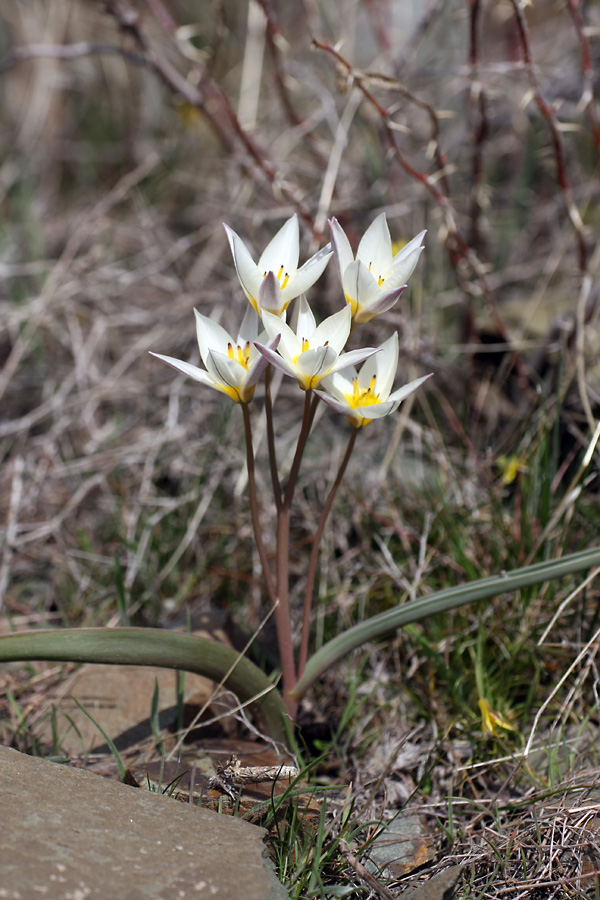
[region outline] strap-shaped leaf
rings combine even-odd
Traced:
[[[544,562],[518,569],[499,576],[493,576],[443,590],[370,618],[354,626],[331,640],[309,659],[292,695],[297,699],[329,668],[353,650],[369,641],[383,638],[405,625],[439,613],[451,610],[470,603],[564,577],[600,565],[600,547],[566,556],[558,560]]]
[[[0,662],[36,660],[153,666],[192,672],[222,683],[244,703],[249,702],[260,720],[260,724],[274,740],[287,746],[285,721],[288,717],[280,694],[262,671],[249,660],[222,644],[186,633],[132,627],[128,628],[91,628],[29,631],[0,636]]]

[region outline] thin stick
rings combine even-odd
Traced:
[[[359,878],[367,884],[371,890],[378,894],[384,900],[396,900],[396,894],[392,893],[389,889],[375,878],[358,860],[351,852],[346,842],[340,838],[339,843],[340,850],[347,862]]]
[[[600,638],[600,629],[598,629],[586,644],[569,667],[543,703],[536,714],[526,746],[523,752],[523,756],[526,760],[529,755],[536,731],[538,725],[541,717],[548,706],[552,701],[564,683],[570,676],[574,670],[583,660],[590,649]]]

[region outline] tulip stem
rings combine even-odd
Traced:
[[[317,406],[319,402],[319,398],[313,394],[312,390],[305,391],[305,398],[302,424],[295,453],[289,475],[288,481],[283,499],[283,507],[289,510],[292,503],[302,458],[313,422]]]
[[[295,687],[297,679],[296,675],[294,651],[292,636],[289,600],[289,534],[290,510],[283,505],[277,516],[276,577],[278,606],[275,610],[275,619],[282,676],[283,699],[290,716],[294,719],[297,707],[297,701],[292,701],[290,695]]]
[[[256,544],[265,580],[267,591],[272,603],[277,604],[277,595],[271,572],[269,567],[267,555],[262,536],[257,497],[255,473],[255,463],[253,446],[251,420],[248,404],[242,402],[241,407],[243,416],[248,476],[249,497],[252,521]]]
[[[241,404],[243,416],[246,445],[249,495],[252,520],[256,543],[269,597],[274,606],[274,613],[282,674],[283,698],[289,714],[293,719],[298,703],[290,699],[290,695],[296,684],[296,675],[289,606],[289,509],[283,509],[283,503],[278,511],[277,528],[276,583],[274,584],[261,531],[256,486],[251,421],[248,404]]]
[[[270,472],[274,498],[278,514],[282,505],[282,494],[280,481],[277,466],[273,412],[273,405],[271,389],[273,369],[270,364],[265,371],[265,408],[268,450]]]
[[[313,540],[310,558],[305,594],[301,632],[301,640],[298,667],[298,678],[302,676],[307,659],[310,629],[310,621],[315,579],[321,541],[326,523],[336,495],[344,476],[355,445],[359,429],[353,428],[339,469],[323,508]]]
[[[279,495],[280,504],[277,513],[276,585],[279,604],[275,614],[282,675],[284,703],[293,719],[297,708],[297,702],[289,699],[297,681],[295,665],[294,648],[292,638],[289,598],[290,526],[291,508],[302,457],[311,428],[319,398],[312,395],[312,391],[306,391],[302,424],[286,488],[283,496]]]

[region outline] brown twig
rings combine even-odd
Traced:
[[[303,201],[299,187],[287,181],[285,185],[280,183],[276,164],[270,159],[268,154],[242,126],[227,96],[198,61],[193,64],[200,77],[198,87],[180,73],[149,38],[143,29],[138,12],[125,0],[104,0],[107,11],[117,22],[123,33],[129,36],[145,56],[148,66],[152,68],[169,90],[179,95],[193,107],[200,109],[227,151],[233,154],[238,142],[255,168],[272,187],[276,182],[278,188],[290,201],[302,219],[313,230],[313,217]],[[242,162],[246,174],[253,175],[252,168]]]
[[[571,15],[580,45],[582,58],[582,68],[584,87],[581,99],[581,103],[586,109],[589,119],[596,148],[600,154],[600,129],[596,109],[596,100],[594,90],[594,75],[589,42],[581,13],[581,0],[567,0],[567,6]]]
[[[351,852],[346,842],[340,837],[339,842],[340,850],[346,861],[354,871],[359,878],[373,891],[385,900],[397,900],[396,895],[374,877]]]
[[[367,79],[359,72],[327,41],[313,40],[313,46],[330,54],[347,74],[348,79],[374,108],[382,119],[390,151],[396,161],[407,174],[427,190],[441,210],[447,231],[446,248],[459,285],[464,296],[470,333],[475,326],[471,309],[473,292],[463,271],[465,263],[477,281],[493,322],[501,338],[510,346],[511,340],[497,308],[494,296],[489,287],[484,268],[475,251],[469,244],[459,229],[445,178],[446,165],[444,156],[437,156],[436,161],[443,166],[433,175],[417,169],[407,160],[398,143],[398,129],[390,113],[377,99],[367,85]],[[525,383],[524,367],[519,355],[513,351],[513,361],[524,387]]]
[[[470,194],[469,207],[470,226],[469,241],[471,246],[479,248],[481,241],[480,225],[482,192],[484,171],[483,158],[483,148],[489,132],[489,126],[487,118],[486,96],[478,77],[481,6],[480,0],[469,0],[470,12],[469,46],[470,88],[470,102],[473,113],[473,120]]]
[[[557,180],[564,199],[567,212],[575,232],[578,249],[580,274],[584,275],[587,270],[587,251],[585,239],[583,221],[573,198],[567,173],[564,146],[554,111],[543,95],[534,68],[530,37],[526,20],[523,12],[521,0],[511,0],[524,64],[534,99],[539,111],[546,123],[549,133],[555,161]]]
[[[303,129],[304,119],[296,110],[287,87],[284,67],[283,54],[281,49],[282,31],[272,3],[268,0],[258,0],[266,19],[266,39],[273,66],[273,76],[281,104],[290,126],[298,131],[315,161],[321,166],[325,163],[326,157],[320,150],[311,132]]]

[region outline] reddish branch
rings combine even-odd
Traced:
[[[417,169],[407,160],[398,143],[398,130],[390,112],[379,102],[367,85],[367,80],[373,80],[371,76],[365,76],[355,70],[347,60],[327,41],[312,40],[314,46],[330,54],[345,71],[351,84],[355,86],[375,109],[382,120],[390,150],[395,160],[408,175],[426,188],[442,211],[448,234],[446,241],[446,248],[460,287],[465,297],[468,318],[473,321],[470,313],[472,292],[465,282],[462,269],[465,262],[478,282],[490,314],[498,333],[507,346],[511,346],[511,339],[497,310],[495,300],[487,282],[483,267],[475,251],[459,230],[450,197],[448,183],[445,178],[445,157],[440,150],[435,162],[444,161],[443,167],[433,176]],[[520,377],[524,375],[523,363],[517,353],[513,352],[514,362]],[[432,110],[436,123],[437,117]]]
[[[489,132],[489,125],[487,117],[486,98],[483,87],[478,78],[479,52],[479,36],[481,12],[481,5],[480,0],[470,0],[469,57],[469,64],[471,72],[471,104],[474,109],[474,123],[472,139],[473,150],[471,164],[471,185],[469,209],[470,217],[470,230],[469,241],[472,247],[479,247],[481,241],[480,228],[481,206],[481,195],[484,173],[483,148]]]
[[[281,28],[270,0],[258,0],[266,19],[266,40],[273,66],[273,77],[283,110],[291,127],[298,130],[309,151],[320,167],[326,163],[326,157],[319,149],[311,132],[302,131],[304,120],[296,110],[287,87],[282,53],[279,44],[282,34]]]
[[[583,223],[578,209],[573,199],[567,174],[564,148],[554,111],[545,99],[540,88],[539,83],[534,70],[530,38],[527,23],[520,4],[519,0],[511,0],[515,17],[522,56],[535,102],[548,128],[555,161],[558,184],[562,193],[567,211],[575,232],[578,248],[580,274],[585,274],[587,270],[587,250],[585,240]]]
[[[267,153],[242,126],[227,96],[197,61],[194,66],[201,76],[198,87],[178,72],[150,40],[143,29],[139,13],[125,0],[105,0],[106,11],[117,21],[123,33],[129,36],[146,58],[147,65],[153,69],[169,90],[179,95],[193,107],[200,109],[228,152],[233,152],[238,143],[271,186],[277,181],[277,168],[269,158]],[[312,215],[299,197],[300,189],[278,184],[279,189],[286,195],[302,219],[312,230],[314,226]],[[154,4],[163,7],[159,0],[154,0]],[[168,22],[167,28],[172,31],[172,25]]]
[[[594,76],[589,43],[586,33],[581,13],[581,5],[580,0],[567,0],[567,5],[573,21],[580,45],[582,57],[582,68],[584,88],[582,98],[589,118],[596,149],[600,154],[600,129],[596,109],[596,100],[594,92]]]

